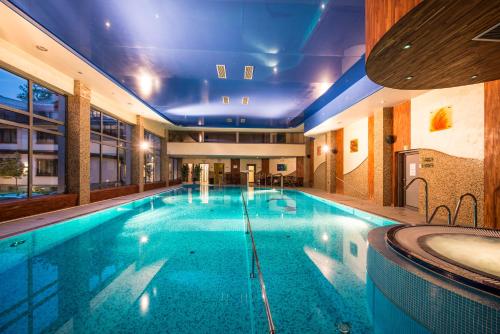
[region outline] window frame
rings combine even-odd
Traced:
[[[8,111],[28,117],[28,124],[0,119],[0,124],[11,126],[17,128],[23,128],[28,130],[28,148],[27,187],[27,195],[25,199],[29,199],[33,198],[34,177],[36,176],[36,163],[33,163],[34,159],[34,146],[36,143],[36,132],[41,132],[48,133],[63,137],[65,142],[64,149],[64,191],[61,193],[67,193],[68,177],[66,172],[67,170],[67,126],[66,126],[68,114],[68,94],[52,85],[27,74],[21,73],[17,70],[0,65],[0,69],[27,81],[28,101],[28,107],[26,111],[6,105],[0,103],[0,108]],[[34,112],[33,93],[33,85],[37,85],[49,90],[57,94],[62,95],[65,101],[64,116],[64,121],[62,121],[39,115]],[[48,122],[50,124],[63,127],[63,131],[47,129],[41,126],[34,124],[34,120],[40,120]],[[62,171],[58,170],[58,173]]]

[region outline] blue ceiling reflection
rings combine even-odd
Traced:
[[[364,0],[147,0],[143,1],[103,0],[74,1],[70,0],[10,0],[11,3],[80,55],[173,123],[183,126],[285,128],[302,124],[312,106],[325,105],[318,98],[364,55]],[[255,66],[253,80],[244,80],[243,75],[245,65]],[[216,64],[226,65],[227,79],[218,79]],[[222,104],[222,96],[229,96],[230,104]],[[249,105],[242,105],[242,97],[249,97]]]

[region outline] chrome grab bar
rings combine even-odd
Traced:
[[[451,225],[451,211],[449,207],[445,205],[438,205],[434,210],[429,220],[428,224],[431,224],[432,221],[439,209],[442,208],[446,209],[446,210],[448,214],[448,225]]]
[[[428,184],[426,180],[424,178],[420,177],[416,177],[410,181],[405,187],[404,189],[405,191],[417,180],[421,180],[425,185],[425,222],[428,223],[429,223],[428,207]]]
[[[245,233],[249,234],[252,244],[252,271],[250,275],[251,278],[255,278],[255,265],[257,268],[258,276],[261,289],[262,298],[265,308],[269,329],[269,333],[273,334],[276,332],[269,304],[265,285],[258,257],[255,243],[252,231],[245,198],[243,192],[243,188],[241,188],[241,196],[244,208],[244,212],[246,223],[246,229]]]
[[[462,202],[462,200],[466,197],[471,197],[473,201],[473,209],[474,227],[478,228],[477,227],[477,198],[471,193],[466,193],[462,195],[461,196],[456,207],[455,212],[452,223],[452,225],[455,225]]]

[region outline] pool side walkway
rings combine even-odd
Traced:
[[[0,222],[0,239],[6,238],[20,233],[25,232],[73,218],[120,205],[160,193],[173,189],[179,188],[180,184],[175,186],[165,187],[156,189],[114,198],[80,206],[72,207],[50,212],[30,216],[3,222]]]
[[[319,189],[311,188],[293,188],[304,192],[313,195],[345,205],[359,210],[392,220],[408,224],[425,224],[425,216],[413,210],[402,207],[382,206],[376,204],[372,201],[353,197],[341,194],[333,194]],[[436,219],[436,223],[446,223],[437,219]]]

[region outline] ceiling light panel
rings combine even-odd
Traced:
[[[245,66],[244,69],[244,79],[248,80],[252,80],[253,78],[253,76],[254,66]]]
[[[218,78],[221,79],[225,79],[227,78],[225,65],[216,65]]]
[[[229,104],[230,100],[228,96],[222,96],[222,100],[223,104]]]

